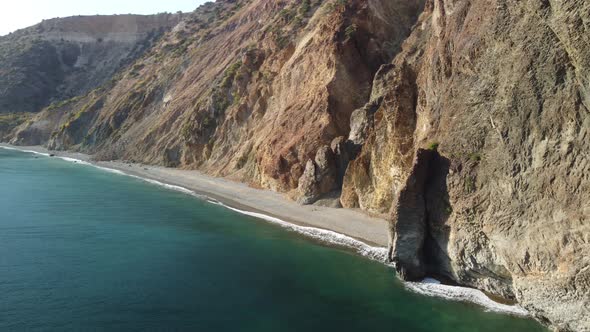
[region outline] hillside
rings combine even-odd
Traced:
[[[116,16],[85,16],[46,20],[35,26],[21,30],[0,38],[0,113],[36,112],[53,102],[70,98],[86,93],[110,80],[117,71],[131,63],[154,43],[161,34],[178,23],[182,15],[160,14],[152,16],[124,15]]]
[[[535,0],[306,0],[302,1],[226,0],[202,5],[138,54],[134,63],[97,72],[96,89],[73,91],[40,112],[5,136],[5,140],[22,145],[46,145],[49,149],[82,151],[100,160],[123,160],[195,170],[277,191],[303,204],[318,203],[357,209],[392,220],[390,257],[402,278],[413,280],[432,274],[519,303],[540,320],[560,331],[590,331],[590,111],[590,5],[581,0],[562,2]],[[40,90],[27,86],[41,80],[22,79],[25,94]],[[41,102],[19,111],[37,111],[45,105]],[[10,108],[18,105],[18,101],[0,98]],[[11,65],[0,57],[0,69]],[[38,63],[51,60],[43,55]]]

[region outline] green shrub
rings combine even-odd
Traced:
[[[283,49],[284,48],[289,44],[290,40],[291,39],[287,36],[286,36],[281,32],[277,34],[276,34],[274,38],[276,44],[279,49]]]
[[[279,12],[279,14],[283,20],[288,23],[289,22],[295,17],[293,9],[285,8]]]
[[[482,160],[482,155],[480,154],[482,153],[476,152],[469,155],[469,159],[474,162],[478,162]]]
[[[345,34],[346,38],[350,38],[354,36],[354,35],[357,31],[358,28],[356,24],[350,24],[345,30]]]
[[[298,27],[302,25],[303,21],[303,17],[300,15],[297,16],[293,19],[292,24],[296,27]]]
[[[33,113],[10,113],[6,114],[0,114],[0,132],[7,131],[20,125],[28,121],[33,117]]]
[[[231,105],[226,94],[218,88],[214,88],[212,92],[212,103],[211,105],[215,114],[223,114],[227,108]]]
[[[300,16],[304,16],[311,8],[310,0],[303,0],[298,9],[298,12]]]
[[[237,169],[242,169],[244,167],[248,160],[248,157],[246,155],[242,155],[238,160],[236,164]]]
[[[188,141],[191,136],[192,126],[192,124],[190,120],[184,123],[181,129],[181,134],[184,139]]]
[[[428,145],[428,150],[435,151],[437,151],[439,147],[440,143],[438,142],[433,142]]]
[[[344,9],[348,3],[348,0],[335,0],[334,3],[330,4],[332,6],[330,6],[332,10],[340,9]]]
[[[470,193],[474,192],[476,188],[475,179],[474,177],[470,176],[469,176],[465,179],[464,188],[465,192]]]
[[[224,75],[221,83],[221,87],[225,87],[226,88],[230,86],[234,79],[238,71],[241,67],[242,66],[242,62],[243,61],[239,60],[233,64],[229,67],[228,67],[224,73]]]
[[[83,98],[81,97],[83,96],[77,96],[75,97],[57,102],[53,102],[47,109],[48,111],[52,111],[63,107],[67,105],[78,101]]]

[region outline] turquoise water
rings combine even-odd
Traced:
[[[257,219],[241,215],[221,207],[135,179],[56,159],[0,149],[0,331],[46,331],[328,331],[546,331],[532,320],[487,312],[477,306],[418,295],[405,290],[388,267],[355,254],[347,249],[330,247]]]

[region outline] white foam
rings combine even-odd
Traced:
[[[312,238],[318,239],[326,243],[337,245],[349,248],[364,256],[377,261],[384,262],[386,261],[387,253],[387,248],[379,247],[374,247],[346,235],[329,230],[313,227],[296,225],[275,217],[260,213],[243,210],[235,208],[214,200],[208,200],[214,204],[220,205],[238,213],[262,219],[278,225],[284,228]]]
[[[80,164],[84,165],[93,166],[95,166],[90,163],[79,159],[76,159],[67,157],[57,156],[55,157],[63,160],[66,161]]]
[[[100,169],[104,171],[120,175],[132,176],[122,171],[115,169],[90,164],[94,167]]]
[[[170,190],[176,191],[196,197],[202,199],[207,199],[207,197],[202,195],[200,195],[189,189],[179,186],[167,184],[159,181],[134,175],[123,172],[120,173],[143,181],[152,184],[160,186],[166,188]]]
[[[167,184],[159,181],[140,177],[138,176],[133,176],[132,174],[132,177],[140,179],[149,183],[161,186],[171,190],[178,191],[187,194],[195,196],[198,196],[193,191],[179,186]]]
[[[352,249],[359,254],[373,260],[386,263],[388,250],[383,247],[374,247],[346,235],[325,229],[296,225],[275,217],[260,213],[238,209],[180,186],[167,184],[159,181],[127,173],[119,170],[101,166],[69,157],[57,157],[67,161],[82,164],[120,175],[124,175],[172,190],[193,196],[224,207],[241,214],[265,220],[278,225],[284,228],[329,244],[341,246]],[[528,316],[529,312],[517,305],[508,305],[499,303],[492,300],[482,292],[476,289],[464,287],[444,285],[434,278],[427,278],[420,282],[404,282],[405,287],[411,291],[427,296],[439,297],[449,300],[475,303],[490,311],[521,316]],[[50,156],[49,154],[3,146],[0,147],[6,149],[32,153],[46,156]]]
[[[422,280],[422,283],[429,284],[440,284],[442,283],[438,280],[433,278],[426,278]]]
[[[386,262],[387,248],[379,247],[374,247],[346,235],[329,230],[312,227],[295,225],[278,218],[261,213],[254,212],[238,209],[225,204],[218,201],[199,194],[189,189],[180,186],[168,184],[155,180],[130,174],[123,171],[97,165],[77,159],[67,157],[55,156],[65,161],[77,163],[83,165],[92,166],[106,171],[135,178],[146,182],[206,200],[214,204],[219,205],[241,214],[250,216],[265,220],[278,225],[284,228],[312,238],[318,239],[326,243],[337,245],[353,249],[358,253],[368,258],[382,262]],[[5,147],[12,150],[37,153],[38,152]],[[49,156],[48,153],[43,155]]]
[[[49,157],[50,155],[50,154],[38,152],[37,151],[20,149],[6,146],[0,146],[0,148],[4,148],[2,149],[17,151],[31,153],[39,155],[41,155]]]
[[[527,310],[517,305],[508,305],[496,302],[492,300],[482,292],[476,289],[456,286],[444,285],[435,279],[428,278],[420,282],[406,282],[405,286],[410,290],[423,295],[444,298],[449,300],[471,302],[479,305],[490,311],[515,315],[520,316],[528,316],[529,314]]]

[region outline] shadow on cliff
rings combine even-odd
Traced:
[[[420,280],[428,275],[435,276],[448,281],[453,277],[447,252],[450,230],[446,224],[452,212],[448,194],[447,181],[450,165],[450,161],[439,153],[436,149],[419,149],[415,155],[412,167],[406,179],[405,184],[395,198],[391,209],[390,232],[391,243],[389,255],[390,260],[394,262],[399,276],[406,280]]]
[[[452,282],[451,260],[448,255],[447,251],[450,233],[450,227],[446,224],[452,212],[447,185],[447,179],[450,167],[450,160],[435,151],[430,162],[429,172],[425,187],[426,227],[426,233],[423,248],[423,260],[427,274],[442,279],[441,281]]]

